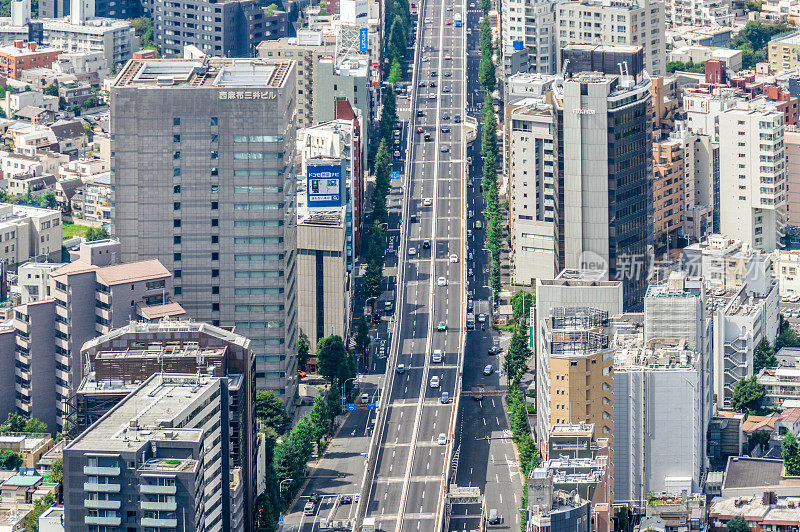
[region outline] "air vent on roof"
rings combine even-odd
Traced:
[[[170,86],[175,84],[175,80],[173,77],[167,76],[158,76],[157,79],[157,85],[162,86]]]

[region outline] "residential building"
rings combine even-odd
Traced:
[[[781,246],[784,224],[783,220],[786,192],[786,159],[784,147],[784,115],[773,108],[756,106],[742,103],[719,114],[720,170],[720,232],[732,238],[740,239],[757,249],[770,252]]]
[[[50,287],[50,274],[55,270],[65,265],[62,263],[25,262],[18,267],[18,275],[17,282],[20,292],[20,300],[22,304],[48,299],[52,297]]]
[[[653,137],[654,142],[666,138],[675,129],[675,119],[680,107],[677,92],[677,77],[666,78],[657,76],[651,78],[652,111]]]
[[[68,19],[47,20],[42,22],[44,35],[43,42],[54,48],[60,49],[67,53],[80,52],[103,52],[108,68],[121,65],[131,58],[133,53],[139,49],[139,41],[129,21],[106,18],[92,18],[78,22]]]
[[[711,26],[682,25],[680,26],[672,26],[666,31],[667,44],[677,48],[688,45],[712,46],[725,47],[734,34],[733,27]]]
[[[800,65],[800,32],[793,32],[770,40],[768,44],[768,59],[771,70],[775,72],[780,72],[794,69]]]
[[[753,283],[762,275],[766,276],[763,282],[769,282],[770,264],[768,256],[754,249],[746,243],[717,234],[709,236],[707,240],[685,247],[683,251],[683,268],[691,276],[701,276],[707,284],[721,295],[724,291],[737,290],[749,283]],[[759,289],[766,289],[766,284]]]
[[[654,211],[654,229],[655,243],[657,247],[664,247],[667,251],[678,242],[678,238],[683,235],[684,229],[685,209],[684,195],[685,169],[684,158],[685,154],[683,142],[678,139],[668,139],[653,142],[653,174],[652,200]]]
[[[51,428],[64,426],[67,414],[67,401],[84,377],[84,361],[81,357],[81,349],[85,342],[130,322],[156,320],[166,316],[180,316],[186,313],[179,305],[171,301],[172,275],[156,260],[119,264],[120,243],[109,239],[80,244],[79,259],[50,272],[50,298],[15,306],[13,327],[16,331],[15,364],[17,372],[17,411],[41,419]]]
[[[695,26],[730,27],[734,25],[735,15],[731,0],[666,0],[666,21],[671,26],[690,25]]]
[[[663,2],[647,0],[572,0],[557,4],[555,8],[555,30],[557,51],[569,44],[594,44],[642,46],[645,68],[650,75],[661,76],[666,75],[665,7]]]
[[[554,89],[552,96],[559,136],[555,139],[554,152],[558,157],[559,176],[553,192],[557,200],[557,250],[560,268],[596,268],[608,270],[610,278],[623,280],[626,308],[634,308],[641,303],[647,286],[648,250],[652,243],[652,144],[649,130],[650,80],[640,73],[634,72],[630,76],[590,73],[581,73],[564,80],[563,85]],[[559,10],[568,9],[570,4],[559,5]]]
[[[296,352],[297,333],[295,212],[294,111],[295,62],[288,60],[206,58],[199,60],[131,60],[117,77],[111,89],[112,180],[113,230],[122,242],[123,260],[156,256],[175,276],[175,296],[193,318],[216,325],[230,327],[249,337],[256,359],[258,389],[272,389],[292,408],[297,385]]]
[[[717,497],[711,503],[709,509],[709,531],[714,532],[720,532],[726,529],[730,520],[737,516],[741,516],[754,527],[761,529],[780,528],[790,528],[800,526],[800,509],[797,504],[798,500],[796,496],[791,497],[779,496],[773,491],[764,490],[762,494],[745,497]]]
[[[64,516],[64,508],[61,506],[52,506],[47,509],[39,516],[38,523],[39,532],[63,532],[64,530],[63,520]]]
[[[324,57],[314,64],[314,80],[312,88],[314,102],[313,107],[313,124],[334,120],[336,116],[336,101],[343,98],[348,100],[354,109],[358,110],[362,120],[366,121],[374,115],[373,109],[377,106],[376,96],[373,90],[373,67],[367,55],[343,58]]]
[[[44,454],[53,446],[53,440],[50,434],[45,433],[41,434],[37,433],[11,433],[0,434],[0,450],[10,451],[15,453],[22,458],[22,467],[34,469],[39,468],[39,461]]]
[[[238,503],[230,497],[235,478],[229,437],[222,437],[230,428],[232,408],[230,388],[236,386],[235,379],[193,374],[158,373],[151,376],[86,431],[70,442],[63,450],[65,529],[72,530],[100,526],[118,527],[132,515],[142,527],[166,527],[190,530],[245,530],[245,523],[233,521],[231,509]]]
[[[552,74],[556,73],[558,49],[554,32],[555,26],[555,3],[541,0],[512,0],[501,2],[501,48],[505,75],[509,76],[516,73],[529,73]]]
[[[590,307],[554,307],[546,314],[538,316],[537,375],[537,433],[541,449],[548,448],[548,439],[552,427],[560,424],[593,423],[599,435],[613,443],[614,433],[614,395],[612,335],[608,311]]]
[[[298,193],[297,228],[297,317],[299,331],[308,340],[310,352],[315,352],[318,341],[332,334],[346,339],[349,327],[351,278],[347,266],[347,245],[345,215],[345,207],[314,208],[309,205],[309,193]]]
[[[79,76],[89,76],[93,75],[100,81],[108,77],[110,73],[103,53],[99,51],[85,51],[81,52],[73,52],[63,53],[58,56],[57,61],[53,63],[52,69],[58,73]]]
[[[6,114],[6,116],[12,116],[24,108],[34,106],[53,112],[58,112],[59,108],[58,97],[45,95],[41,92],[37,91],[11,92],[7,90],[3,101],[0,101],[0,105]]]
[[[112,193],[110,172],[106,172],[95,176],[86,180],[85,187],[82,198],[81,208],[85,219],[105,223],[109,223],[111,220],[112,209],[111,204]]]
[[[34,68],[50,68],[62,51],[56,48],[38,47],[38,43],[34,42],[25,42],[17,39],[13,44],[0,47],[0,74],[7,78],[14,79],[20,79],[22,71]]]
[[[53,191],[57,182],[57,178],[53,175],[23,175],[10,176],[6,181],[6,192],[13,195],[25,195],[30,194],[34,196],[40,196],[48,191]]]
[[[607,499],[595,501],[571,490],[560,488],[559,484],[567,483],[574,485],[597,483],[602,474],[598,471],[565,473],[551,470],[547,464],[533,470],[528,480],[528,511],[529,517],[527,529],[532,532],[608,532],[610,523],[608,516],[609,504]]]
[[[13,268],[22,263],[32,260],[40,259],[59,260],[61,256],[62,230],[60,211],[20,205],[8,204],[0,204],[0,234],[2,238],[0,242],[0,259],[6,262],[9,267]]]
[[[733,107],[740,101],[744,100],[743,96],[737,89],[725,87],[710,91],[687,91],[683,96],[683,108],[686,115],[686,127],[691,133],[709,136],[713,142],[719,142],[720,129],[719,124],[719,117],[725,111]]]
[[[83,106],[92,98],[98,103],[94,106],[101,104],[93,91],[93,87],[87,82],[72,81],[59,83],[58,90],[59,98],[63,101],[65,106],[69,107],[74,105]]]
[[[795,126],[786,126],[784,134],[784,142],[786,158],[786,182],[785,221],[788,231],[795,232],[800,232],[800,130]]]
[[[266,40],[257,45],[258,57],[273,60],[285,59],[296,61],[296,76],[297,80],[295,100],[296,104],[296,119],[298,128],[310,127],[316,123],[314,119],[314,90],[316,65],[322,58],[335,56],[336,44],[334,36],[328,36],[319,31],[305,29],[297,31],[297,37],[283,38],[276,40]]]
[[[678,48],[669,51],[667,56],[668,62],[676,62],[678,61],[686,63],[691,62],[699,64],[711,60],[720,60],[724,61],[727,68],[734,72],[736,72],[742,69],[742,50],[719,47],[713,47],[692,45]],[[674,0],[674,3],[678,3],[682,0]]]
[[[227,379],[229,414],[228,427],[221,433],[229,438],[230,466],[240,469],[243,488],[244,515],[251,516],[254,512],[257,454],[254,423],[255,393],[255,365],[248,339],[240,335],[208,324],[181,319],[166,319],[157,322],[143,323],[130,323],[85,343],[81,354],[90,371],[70,401],[74,414],[73,436],[80,434],[100,419],[129,393],[133,392],[152,375],[182,372],[189,374],[205,373]],[[104,392],[122,388],[126,392],[115,398],[110,398]]]

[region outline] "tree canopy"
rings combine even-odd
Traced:
[[[749,532],[750,529],[745,519],[741,515],[737,515],[732,518],[728,522],[726,526],[727,532]]]
[[[765,387],[756,380],[756,375],[746,379],[742,379],[736,383],[731,401],[731,407],[738,411],[748,412],[760,408],[763,399],[765,395]]]
[[[256,391],[255,408],[255,415],[257,420],[265,426],[272,428],[279,435],[284,434],[290,425],[291,419],[285,409],[283,402],[272,390]]]

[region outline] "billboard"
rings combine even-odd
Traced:
[[[367,52],[369,48],[369,43],[368,28],[360,28],[359,33],[359,52]]]
[[[343,205],[344,188],[343,184],[342,167],[341,163],[337,164],[327,163],[321,164],[307,163],[307,203],[309,208],[322,207],[339,207]]]

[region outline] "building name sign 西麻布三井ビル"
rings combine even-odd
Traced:
[[[573,109],[573,113],[579,115],[592,115],[596,114],[596,110],[592,109]]]
[[[267,91],[221,91],[219,94],[219,100],[272,100],[277,98],[277,94],[275,92]]]

